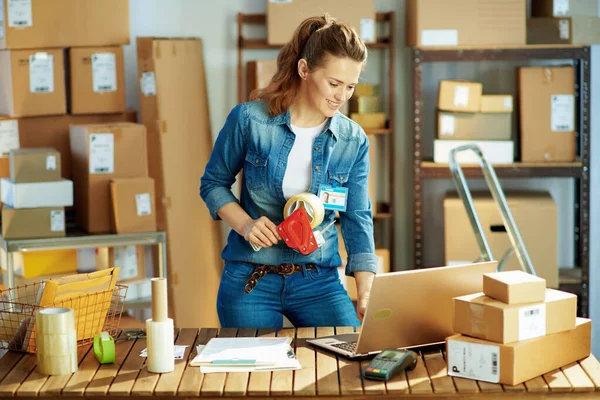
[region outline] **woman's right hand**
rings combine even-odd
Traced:
[[[276,245],[281,238],[274,223],[266,217],[264,216],[255,220],[251,220],[243,226],[242,235],[246,240],[264,248]]]

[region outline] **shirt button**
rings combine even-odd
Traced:
[[[315,170],[318,171],[319,170],[319,166],[315,166]]]
[[[317,146],[313,149],[316,151],[319,151],[320,148]]]
[[[342,182],[344,179],[344,178],[345,177],[341,176],[339,177]]]
[[[259,163],[259,159],[256,159],[255,162],[258,163]]]

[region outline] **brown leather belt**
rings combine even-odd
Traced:
[[[268,273],[273,273],[283,275],[290,275],[294,273],[303,271],[302,265],[294,264],[281,264],[279,265],[259,265],[255,270],[251,276],[246,283],[244,290],[246,293],[250,293],[256,285],[258,280],[265,276]],[[311,270],[317,267],[313,264],[305,264],[306,270]]]

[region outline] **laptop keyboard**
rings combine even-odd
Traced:
[[[341,343],[331,344],[331,346],[342,349],[346,351],[353,352],[355,351],[357,342],[355,341],[351,342],[345,342]]]

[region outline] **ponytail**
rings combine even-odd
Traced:
[[[292,103],[297,94],[301,80],[297,72],[298,61],[302,58],[306,59],[309,70],[314,70],[323,64],[327,55],[331,55],[339,57],[348,57],[359,62],[365,62],[367,55],[366,46],[354,29],[345,24],[339,24],[327,14],[320,17],[311,17],[303,21],[295,31],[291,40],[280,50],[277,60],[277,70],[270,83],[266,88],[255,90],[250,97],[253,101],[257,99],[263,101],[268,105],[269,115],[274,116],[286,111]]]

